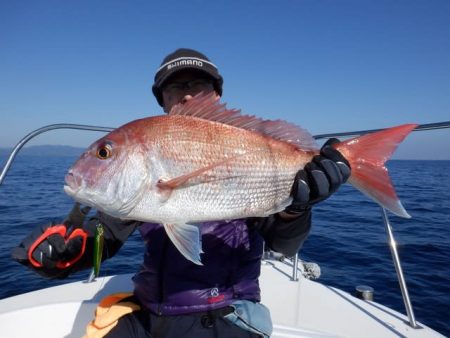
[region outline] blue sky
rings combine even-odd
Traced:
[[[225,80],[223,100],[231,107],[265,118],[281,118],[302,126],[314,134],[387,127],[405,123],[425,123],[450,121],[450,1],[443,0],[403,1],[272,0],[222,1],[40,1],[0,1],[0,147],[10,147],[27,133],[44,125],[62,122],[116,127],[139,117],[162,114],[151,92],[154,73],[165,55],[180,47],[194,48],[206,53],[219,68]],[[444,131],[415,133],[398,149],[397,158],[417,158],[450,159],[450,128]],[[102,134],[68,131],[56,131],[38,137],[30,144],[63,144],[86,147]]]

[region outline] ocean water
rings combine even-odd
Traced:
[[[404,219],[390,215],[407,284],[417,320],[450,337],[450,161],[389,161],[388,166],[399,196],[412,219]],[[328,200],[314,208],[313,229],[300,253],[301,259],[318,263],[322,269],[321,282],[353,293],[356,285],[365,284],[375,288],[375,301],[405,313],[402,297],[387,242],[387,238],[379,207],[347,184]],[[62,191],[64,174],[76,158],[64,157],[39,157],[19,156],[13,165],[0,189],[0,286],[0,298],[59,284],[87,278],[88,271],[78,273],[64,280],[49,280],[42,278],[10,259],[10,250],[37,225],[62,219],[71,208],[73,202]],[[143,244],[137,232],[127,242],[117,255],[102,265],[102,274],[130,273],[136,271],[142,259]],[[0,163],[4,164],[5,158],[0,156]]]

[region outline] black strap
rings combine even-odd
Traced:
[[[211,328],[215,323],[218,318],[221,318],[234,311],[234,308],[231,306],[226,306],[226,307],[208,311],[206,312],[198,313],[201,317],[200,322],[201,320],[201,325],[205,328]]]

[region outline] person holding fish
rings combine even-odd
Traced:
[[[341,153],[332,146],[338,140],[330,140],[319,151],[306,131],[282,121],[266,121],[228,109],[220,102],[223,80],[217,68],[203,53],[190,49],[179,49],[165,57],[155,76],[153,94],[167,115],[134,121],[114,131],[92,145],[67,174],[65,191],[78,202],[61,225],[47,225],[38,227],[13,250],[12,257],[45,277],[62,278],[112,257],[135,230],[139,230],[147,246],[142,266],[133,279],[135,285],[134,294],[105,299],[106,313],[97,312],[97,316],[108,315],[108,320],[96,318],[88,327],[86,337],[269,337],[272,329],[269,310],[260,303],[259,275],[263,246],[287,256],[296,256],[311,229],[311,206],[331,196],[351,175],[351,166]],[[100,224],[104,241],[102,248],[95,239]],[[94,216],[86,217],[91,206],[99,210]],[[94,252],[103,256],[97,263],[93,263]],[[289,157],[292,152],[300,156]]]

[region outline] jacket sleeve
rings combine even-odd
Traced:
[[[267,247],[272,250],[283,254],[289,257],[291,257],[298,253],[307,237],[309,234],[311,227],[311,209],[308,209],[301,213],[296,218],[288,220],[282,219],[278,213],[264,218],[252,218],[247,220],[249,226],[252,226],[256,227],[264,239]]]

